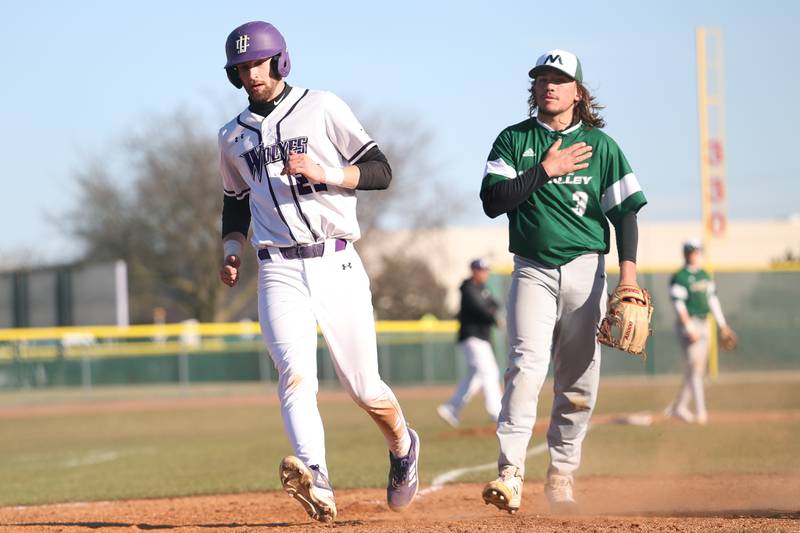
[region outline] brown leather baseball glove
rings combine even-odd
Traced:
[[[728,326],[724,326],[719,329],[719,344],[722,349],[726,351],[732,351],[736,349],[738,342],[738,338],[735,332]]]
[[[653,310],[650,294],[646,289],[631,285],[619,285],[609,297],[606,316],[602,320],[598,329],[598,342],[644,358],[646,357],[645,349],[646,341],[651,331],[650,326]]]

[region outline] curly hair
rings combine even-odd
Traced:
[[[599,111],[606,107],[598,103],[596,99],[581,82],[576,81],[580,99],[574,106],[574,116],[585,124],[592,128],[603,128],[606,124],[604,119],[600,116]],[[529,90],[530,95],[528,99],[529,110],[529,114],[532,118],[536,113],[538,106],[535,100],[534,85],[535,80],[532,80]]]

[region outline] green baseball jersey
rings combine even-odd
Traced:
[[[593,146],[588,168],[567,175],[554,177],[508,214],[509,222],[509,250],[513,253],[552,266],[561,266],[579,256],[593,251],[607,253],[609,249],[610,235],[608,220],[615,224],[625,213],[638,211],[647,202],[636,177],[621,150],[613,139],[599,129],[589,127],[579,123],[561,132],[557,132],[534,117],[511,126],[500,132],[490,152],[482,184],[482,190],[503,180],[515,179],[525,171],[538,165],[557,138],[562,138],[561,150],[581,141]]]
[[[715,285],[710,275],[704,269],[691,270],[686,266],[673,275],[670,282],[670,293],[672,300],[680,300],[684,302],[690,316],[705,317],[708,313],[710,309],[709,304],[709,297],[715,293]]]

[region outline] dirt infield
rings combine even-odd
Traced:
[[[582,506],[581,514],[573,516],[548,515],[540,484],[526,484],[522,510],[513,516],[484,505],[480,497],[480,485],[464,484],[448,486],[420,497],[407,512],[399,514],[390,512],[384,502],[384,492],[378,489],[337,491],[339,517],[331,527],[311,522],[296,503],[281,492],[253,493],[164,499],[82,503],[0,508],[0,530],[29,532],[132,531],[136,530],[190,532],[227,531],[236,532],[334,530],[339,531],[446,532],[501,531],[563,532],[580,531],[616,532],[631,531],[800,531],[800,477],[753,475],[719,475],[721,476],[662,479],[589,478],[579,480],[577,495]]]
[[[800,474],[795,471],[778,475],[750,474],[715,474],[706,476],[610,477],[579,477],[576,492],[582,512],[574,516],[555,516],[548,514],[540,480],[525,485],[522,511],[513,516],[482,504],[479,484],[456,484],[425,492],[405,514],[389,512],[382,489],[337,490],[338,522],[328,526],[311,522],[298,505],[282,492],[261,492],[170,498],[0,507],[0,532],[172,531],[183,532],[345,531],[442,532],[505,531],[560,532],[583,531],[613,532],[694,531],[800,531]],[[0,421],[36,420],[51,424],[47,417],[80,421],[82,415],[183,411],[222,407],[224,413],[233,413],[240,406],[272,406],[277,402],[274,393],[257,387],[239,388],[208,387],[193,389],[185,394],[182,390],[110,391],[96,391],[85,397],[70,390],[8,397],[0,409]],[[708,430],[765,422],[798,422],[800,410],[782,400],[748,410],[713,411]],[[680,429],[679,423],[654,413],[647,423],[638,423],[629,416],[604,413],[595,415],[593,425],[619,424],[654,425],[653,431]],[[488,425],[453,429],[432,425],[432,439],[447,442],[467,436],[493,436],[494,428]],[[736,451],[753,456],[744,471],[759,471],[771,447],[758,446],[757,451]],[[407,397],[439,399],[447,395],[449,388],[403,390]],[[341,391],[324,391],[319,395],[325,401],[350,402]],[[612,461],[628,460],[624,450],[606,448]],[[778,449],[793,459],[792,444]],[[794,433],[779,433],[780,442],[795,442],[787,438]],[[98,490],[88,497],[114,497]],[[74,499],[67,488],[58,499]],[[705,472],[727,471],[731,464],[722,462],[720,469]],[[604,472],[618,473],[618,463]],[[11,483],[9,495],[20,490]],[[37,501],[9,497],[8,501]],[[546,424],[546,417],[540,417],[539,428]],[[191,492],[191,484],[179,494]],[[35,456],[44,457],[48,447]],[[758,438],[769,439],[768,433]]]

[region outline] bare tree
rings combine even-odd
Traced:
[[[434,139],[429,130],[412,118],[382,113],[366,113],[365,126],[387,157],[392,168],[393,179],[390,187],[387,191],[358,193],[358,216],[362,234],[360,247],[365,248],[373,244],[373,238],[379,235],[372,230],[385,230],[394,227],[408,229],[429,229],[444,226],[449,215],[457,210],[462,204],[462,199],[445,188],[444,180],[448,177],[438,173],[431,161],[430,147]]]
[[[379,318],[391,320],[395,319],[418,320],[428,313],[444,319],[448,314],[445,304],[446,288],[437,281],[429,265],[417,257],[393,256],[383,258],[383,268],[372,280],[374,308]]]
[[[107,166],[94,161],[76,176],[79,190],[78,202],[66,216],[73,233],[85,243],[88,258],[102,259],[121,258],[128,261],[133,319],[140,322],[149,320],[153,307],[162,306],[171,311],[170,320],[191,317],[204,321],[214,320],[224,313],[223,298],[228,294],[217,278],[220,261],[220,217],[222,197],[217,167],[217,147],[213,132],[197,128],[195,120],[181,112],[153,123],[141,134],[132,136],[125,143],[127,162],[133,171],[133,177],[112,176]]]
[[[417,230],[428,230],[443,227],[449,218],[463,204],[463,199],[449,191],[445,186],[445,179],[449,177],[438,173],[437,167],[431,162],[430,146],[434,143],[432,134],[412,118],[383,114],[366,114],[365,125],[388,158],[393,171],[393,180],[388,191],[369,191],[359,195],[358,204],[362,237],[358,244],[359,249],[381,258],[375,263],[367,263],[366,267],[371,274],[374,305],[380,319],[417,319],[428,313],[444,318],[447,314],[444,304],[446,290],[433,274],[428,264],[409,254]],[[409,229],[403,242],[398,242],[390,254],[381,249],[381,233],[392,228]]]

